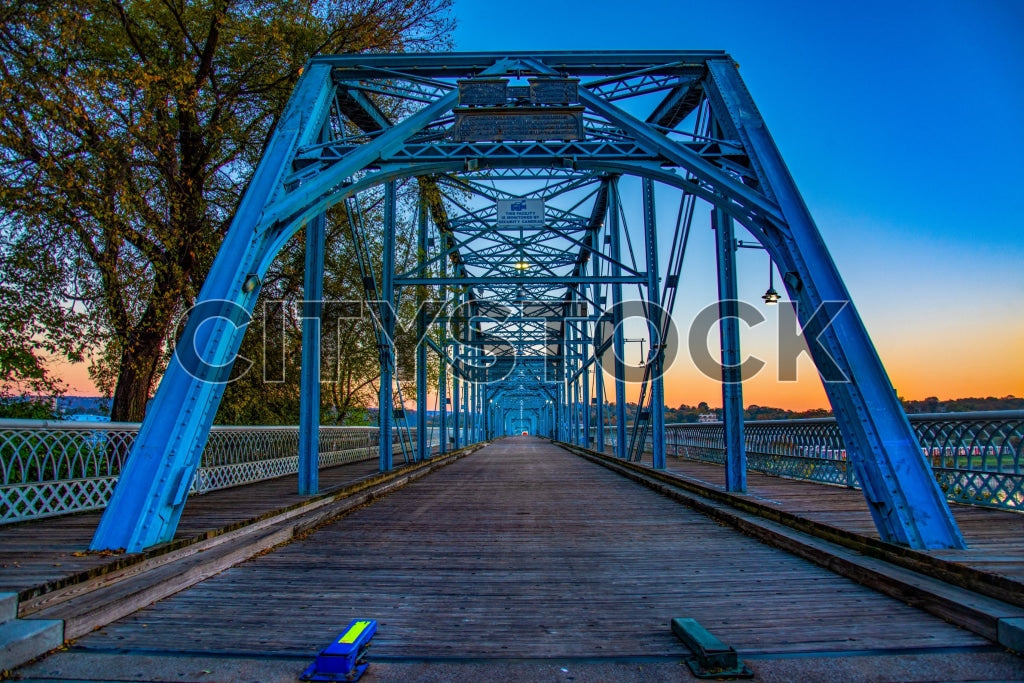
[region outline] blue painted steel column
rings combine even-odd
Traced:
[[[492,438],[490,431],[490,426],[492,422],[492,415],[493,407],[491,402],[488,397],[486,385],[481,389],[482,399],[482,427],[481,432],[482,440],[486,441]]]
[[[555,395],[553,415],[555,435],[555,438],[560,441],[565,441],[563,421],[564,411],[562,403],[564,391],[562,383],[555,386]]]
[[[471,370],[470,376],[465,378],[462,384],[461,418],[462,422],[462,442],[466,447],[472,443],[471,432],[471,421],[473,409],[470,390],[473,377]],[[471,358],[469,367],[474,368],[476,361],[476,346],[471,343],[462,351]],[[467,323],[466,338],[470,343],[476,339],[473,331],[472,324]],[[465,310],[469,311],[468,298],[468,291],[464,296],[464,302]]]
[[[716,207],[712,213],[712,226],[715,230],[717,255],[723,403],[723,419],[726,453],[726,487],[729,492],[746,492],[746,461],[743,414],[742,381],[740,358],[739,318],[735,254],[736,249],[732,218]]]
[[[416,292],[417,313],[416,380],[416,418],[417,432],[416,453],[413,461],[420,462],[430,457],[428,442],[427,423],[427,346],[426,342],[427,322],[423,308],[425,301],[425,287],[417,287]],[[426,200],[421,192],[418,213],[418,248],[417,261],[420,276],[425,276],[424,270],[427,259],[427,217],[428,209]]]
[[[439,452],[443,454],[449,452],[448,417],[448,409],[447,405],[448,399],[448,365],[445,353],[439,353],[438,405],[440,409],[439,422],[440,443]],[[439,347],[443,352],[448,349],[448,336],[449,322],[441,325],[441,333]],[[441,257],[440,262],[440,277],[447,277],[447,258]],[[441,289],[444,311],[450,311],[447,299],[448,292],[446,287]]]
[[[761,190],[778,205],[785,223],[749,226],[762,231],[757,235],[779,266],[789,296],[796,302],[798,314],[818,370],[837,368],[823,382],[846,446],[849,459],[856,469],[882,540],[918,548],[965,548],[965,543],[890,381],[824,242],[734,63],[729,59],[709,59],[704,88],[714,113],[730,138],[739,139],[752,162]],[[826,322],[818,313],[827,302],[842,308]]]
[[[382,326],[380,349],[379,434],[379,470],[384,473],[393,469],[393,438],[392,434],[393,414],[393,373],[394,367],[395,297],[393,280],[394,276],[396,191],[395,183],[392,181],[385,184],[382,256],[380,321]]]
[[[296,148],[315,140],[328,114],[334,95],[330,64],[312,65],[304,72],[275,129],[235,215],[187,323],[175,351],[130,452],[114,492],[89,547],[94,550],[126,549],[130,553],[172,539],[182,512],[241,339],[259,295],[260,283],[275,236],[261,221],[263,211],[278,190],[280,177],[288,171]]]
[[[594,373],[596,410],[595,418],[596,422],[594,450],[603,453],[605,449],[605,405],[604,382],[605,374],[601,358],[597,355],[599,345],[596,333],[593,348],[595,359],[595,369]],[[600,258],[591,258],[592,272],[595,281],[592,286],[593,298],[596,304],[600,306],[602,302],[601,295],[601,285],[597,282],[600,275]],[[594,322],[595,330],[602,313],[601,309],[594,311]]]
[[[652,456],[652,464],[655,469],[666,469],[664,421],[664,390],[663,381],[665,341],[662,337],[662,325],[657,226],[655,209],[654,182],[644,177],[642,182],[643,191],[644,224],[647,243],[646,246],[647,290],[649,309],[648,321],[651,332],[651,378]]]
[[[593,443],[591,433],[591,406],[589,368],[587,364],[587,359],[585,339],[580,339],[582,356],[584,365],[581,376],[582,386],[583,416],[583,446],[586,448],[591,448]]]
[[[612,292],[613,318],[614,330],[613,336],[616,412],[616,431],[615,456],[623,460],[627,458],[626,423],[626,402],[625,379],[623,314],[622,307],[622,285],[614,282],[611,286]],[[620,276],[622,272],[621,263],[621,235],[619,209],[618,177],[614,177],[610,183],[608,208],[611,243],[612,276]]]
[[[457,369],[454,369],[452,375],[452,419],[453,423],[452,430],[452,443],[455,450],[459,449],[462,443],[460,425],[461,412],[460,407],[461,398],[460,381]],[[452,347],[454,357],[458,358],[460,352],[457,340]]]
[[[321,396],[321,330],[326,224],[325,216],[321,214],[306,224],[304,289],[300,391],[298,490],[299,495],[312,495],[318,493],[319,443]]]
[[[473,411],[473,407],[471,401],[471,380],[466,379],[463,383],[462,411],[463,443],[467,446],[472,443],[471,430],[471,423]],[[475,355],[473,347],[469,351],[470,355]]]
[[[444,357],[439,357],[438,399],[439,413],[438,419],[439,425],[439,453],[447,453],[449,449],[448,441],[447,378],[447,365]],[[441,348],[445,348],[442,344]]]
[[[475,443],[479,441],[478,427],[479,419],[479,382],[473,382],[469,387],[470,391],[471,419],[469,427],[469,435],[468,443]]]
[[[569,430],[566,441],[574,445],[578,445],[576,413],[576,384],[573,378],[575,367],[575,359],[572,351],[573,343],[571,326],[566,321],[562,344],[563,364],[565,372],[562,382],[565,387],[568,407],[566,422]]]

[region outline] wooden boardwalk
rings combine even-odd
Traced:
[[[861,491],[838,486],[782,478],[754,472],[747,472],[748,496],[760,503],[815,521],[833,526],[875,539],[879,537]],[[951,505],[954,516],[969,547],[965,551],[942,550],[924,551],[929,555],[961,564],[1014,581],[1024,590],[1024,514],[963,505]],[[724,491],[725,467],[715,464],[668,457],[667,471]]]
[[[0,527],[0,591],[20,592],[64,580],[80,572],[99,569],[112,562],[112,557],[102,554],[85,554],[102,513],[96,512],[51,518]],[[188,498],[175,539],[187,539],[204,534],[299,503],[306,498],[296,494],[296,476],[288,476]],[[376,458],[322,470],[320,474],[321,492],[338,488],[376,473],[378,465]]]
[[[312,655],[354,617],[378,619],[381,625],[373,646],[373,659],[604,657],[682,657],[689,653],[668,630],[671,617],[693,617],[745,655],[778,656],[986,651],[986,640],[718,524],[651,491],[540,440],[516,437],[498,442],[278,550],[245,563],[78,640],[75,653],[162,654],[279,657]]]

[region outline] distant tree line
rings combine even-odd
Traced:
[[[907,414],[1012,410],[1024,410],[1024,399],[1010,395],[1004,397],[964,398],[941,400],[936,397],[929,397],[922,400],[909,400],[901,397],[901,401]],[[818,408],[801,411],[751,404],[744,411],[744,419],[749,421],[816,418],[833,416],[830,409]],[[675,408],[665,406],[665,420],[666,424],[679,423],[696,423],[703,414],[714,412],[721,418],[721,407],[711,407],[707,402],[701,402],[694,406],[682,404]],[[627,416],[629,420],[634,420],[637,410],[637,403],[627,403]]]

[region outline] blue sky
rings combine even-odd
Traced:
[[[1024,394],[1024,49],[1024,2],[867,2],[847,3],[774,2],[568,2],[455,0],[455,49],[461,51],[571,49],[724,49],[734,57],[825,238],[899,392],[908,397]]]

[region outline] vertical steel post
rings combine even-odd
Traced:
[[[393,469],[393,444],[392,431],[393,405],[393,388],[395,315],[394,306],[395,300],[393,280],[394,276],[396,191],[395,183],[392,181],[385,184],[383,252],[382,257],[380,321],[382,326],[380,350],[379,437],[379,468],[382,473]]]
[[[430,457],[427,429],[427,346],[426,342],[427,322],[423,308],[426,298],[426,286],[416,286],[416,303],[417,307],[416,328],[417,339],[416,352],[416,418],[417,432],[415,461],[420,462]],[[420,277],[426,277],[425,266],[427,259],[427,215],[428,209],[426,200],[421,191],[419,201],[418,214],[417,257],[418,273]]]
[[[469,427],[469,438],[466,443],[476,443],[479,439],[478,431],[479,415],[479,382],[474,382],[469,387],[470,391],[471,419]]]
[[[439,353],[438,405],[440,409],[439,422],[439,432],[440,438],[439,453],[447,453],[449,449],[448,422],[448,385],[448,366],[445,353]],[[439,347],[444,352],[448,347],[448,331],[450,323],[446,322],[441,328],[441,335]],[[446,316],[451,312],[447,300],[448,291],[446,287],[441,290],[444,294],[442,303]],[[440,276],[443,278],[447,276],[447,258],[443,256],[440,260]]]
[[[583,415],[583,446],[586,448],[591,448],[592,441],[591,430],[591,412],[590,381],[590,374],[586,350],[585,338],[581,338],[580,343],[582,361],[584,364],[581,375],[582,389]],[[585,331],[586,323],[583,323]]]
[[[460,424],[461,402],[461,387],[457,366],[452,373],[452,443],[453,449],[458,450],[462,444]],[[452,346],[453,356],[458,364],[461,362],[459,345],[457,339]]]
[[[572,353],[572,328],[566,321],[563,339],[563,353],[565,372],[563,379],[563,384],[566,388],[568,409],[566,421],[569,429],[567,442],[578,445],[576,434],[576,385],[573,376],[575,368],[575,359]]]
[[[615,378],[616,420],[616,432],[615,457],[625,460],[627,456],[626,426],[626,401],[625,378],[623,315],[622,306],[623,300],[621,283],[615,283],[611,285],[612,291],[613,319],[614,328],[613,339]],[[612,275],[616,277],[621,276],[621,230],[619,212],[618,177],[613,177],[610,183],[608,208],[611,243]]]
[[[326,224],[325,216],[321,214],[308,221],[305,228],[305,260],[300,389],[298,495],[312,495],[318,493],[319,445],[321,389],[321,330]]]
[[[447,368],[445,359],[442,355],[439,360],[438,400],[439,412],[438,421],[439,443],[439,453],[443,454],[448,452],[448,417],[447,402],[448,398],[447,391]]]
[[[726,452],[726,489],[732,492],[746,492],[746,461],[743,414],[742,381],[740,354],[738,297],[735,254],[736,250],[732,218],[716,207],[712,213],[712,225],[715,231],[717,256],[723,404],[723,418]]]
[[[562,424],[563,420],[561,419],[564,414],[562,406],[563,392],[562,384],[555,385],[555,399],[553,405],[553,414],[555,438],[560,441],[564,441],[564,430]]]
[[[464,441],[467,446],[474,442],[473,431],[473,427],[475,412],[475,401],[474,392],[475,384],[469,380],[464,383],[464,404],[465,408],[464,413],[465,417],[464,426]],[[475,347],[470,347],[469,352],[474,358],[473,363],[475,363]]]
[[[666,462],[664,424],[664,390],[663,381],[665,341],[662,337],[662,324],[659,267],[657,224],[655,209],[654,183],[651,179],[643,178],[643,204],[646,239],[648,307],[648,322],[651,333],[651,376],[652,464],[655,469],[666,469]]]
[[[595,332],[593,346],[595,361],[595,369],[594,373],[596,409],[595,450],[602,453],[605,449],[605,406],[604,383],[605,373],[601,357],[598,353],[599,341]],[[592,272],[595,281],[592,287],[593,298],[597,306],[601,306],[601,286],[599,282],[601,258],[591,258]],[[598,308],[594,310],[595,331],[603,311]]]

